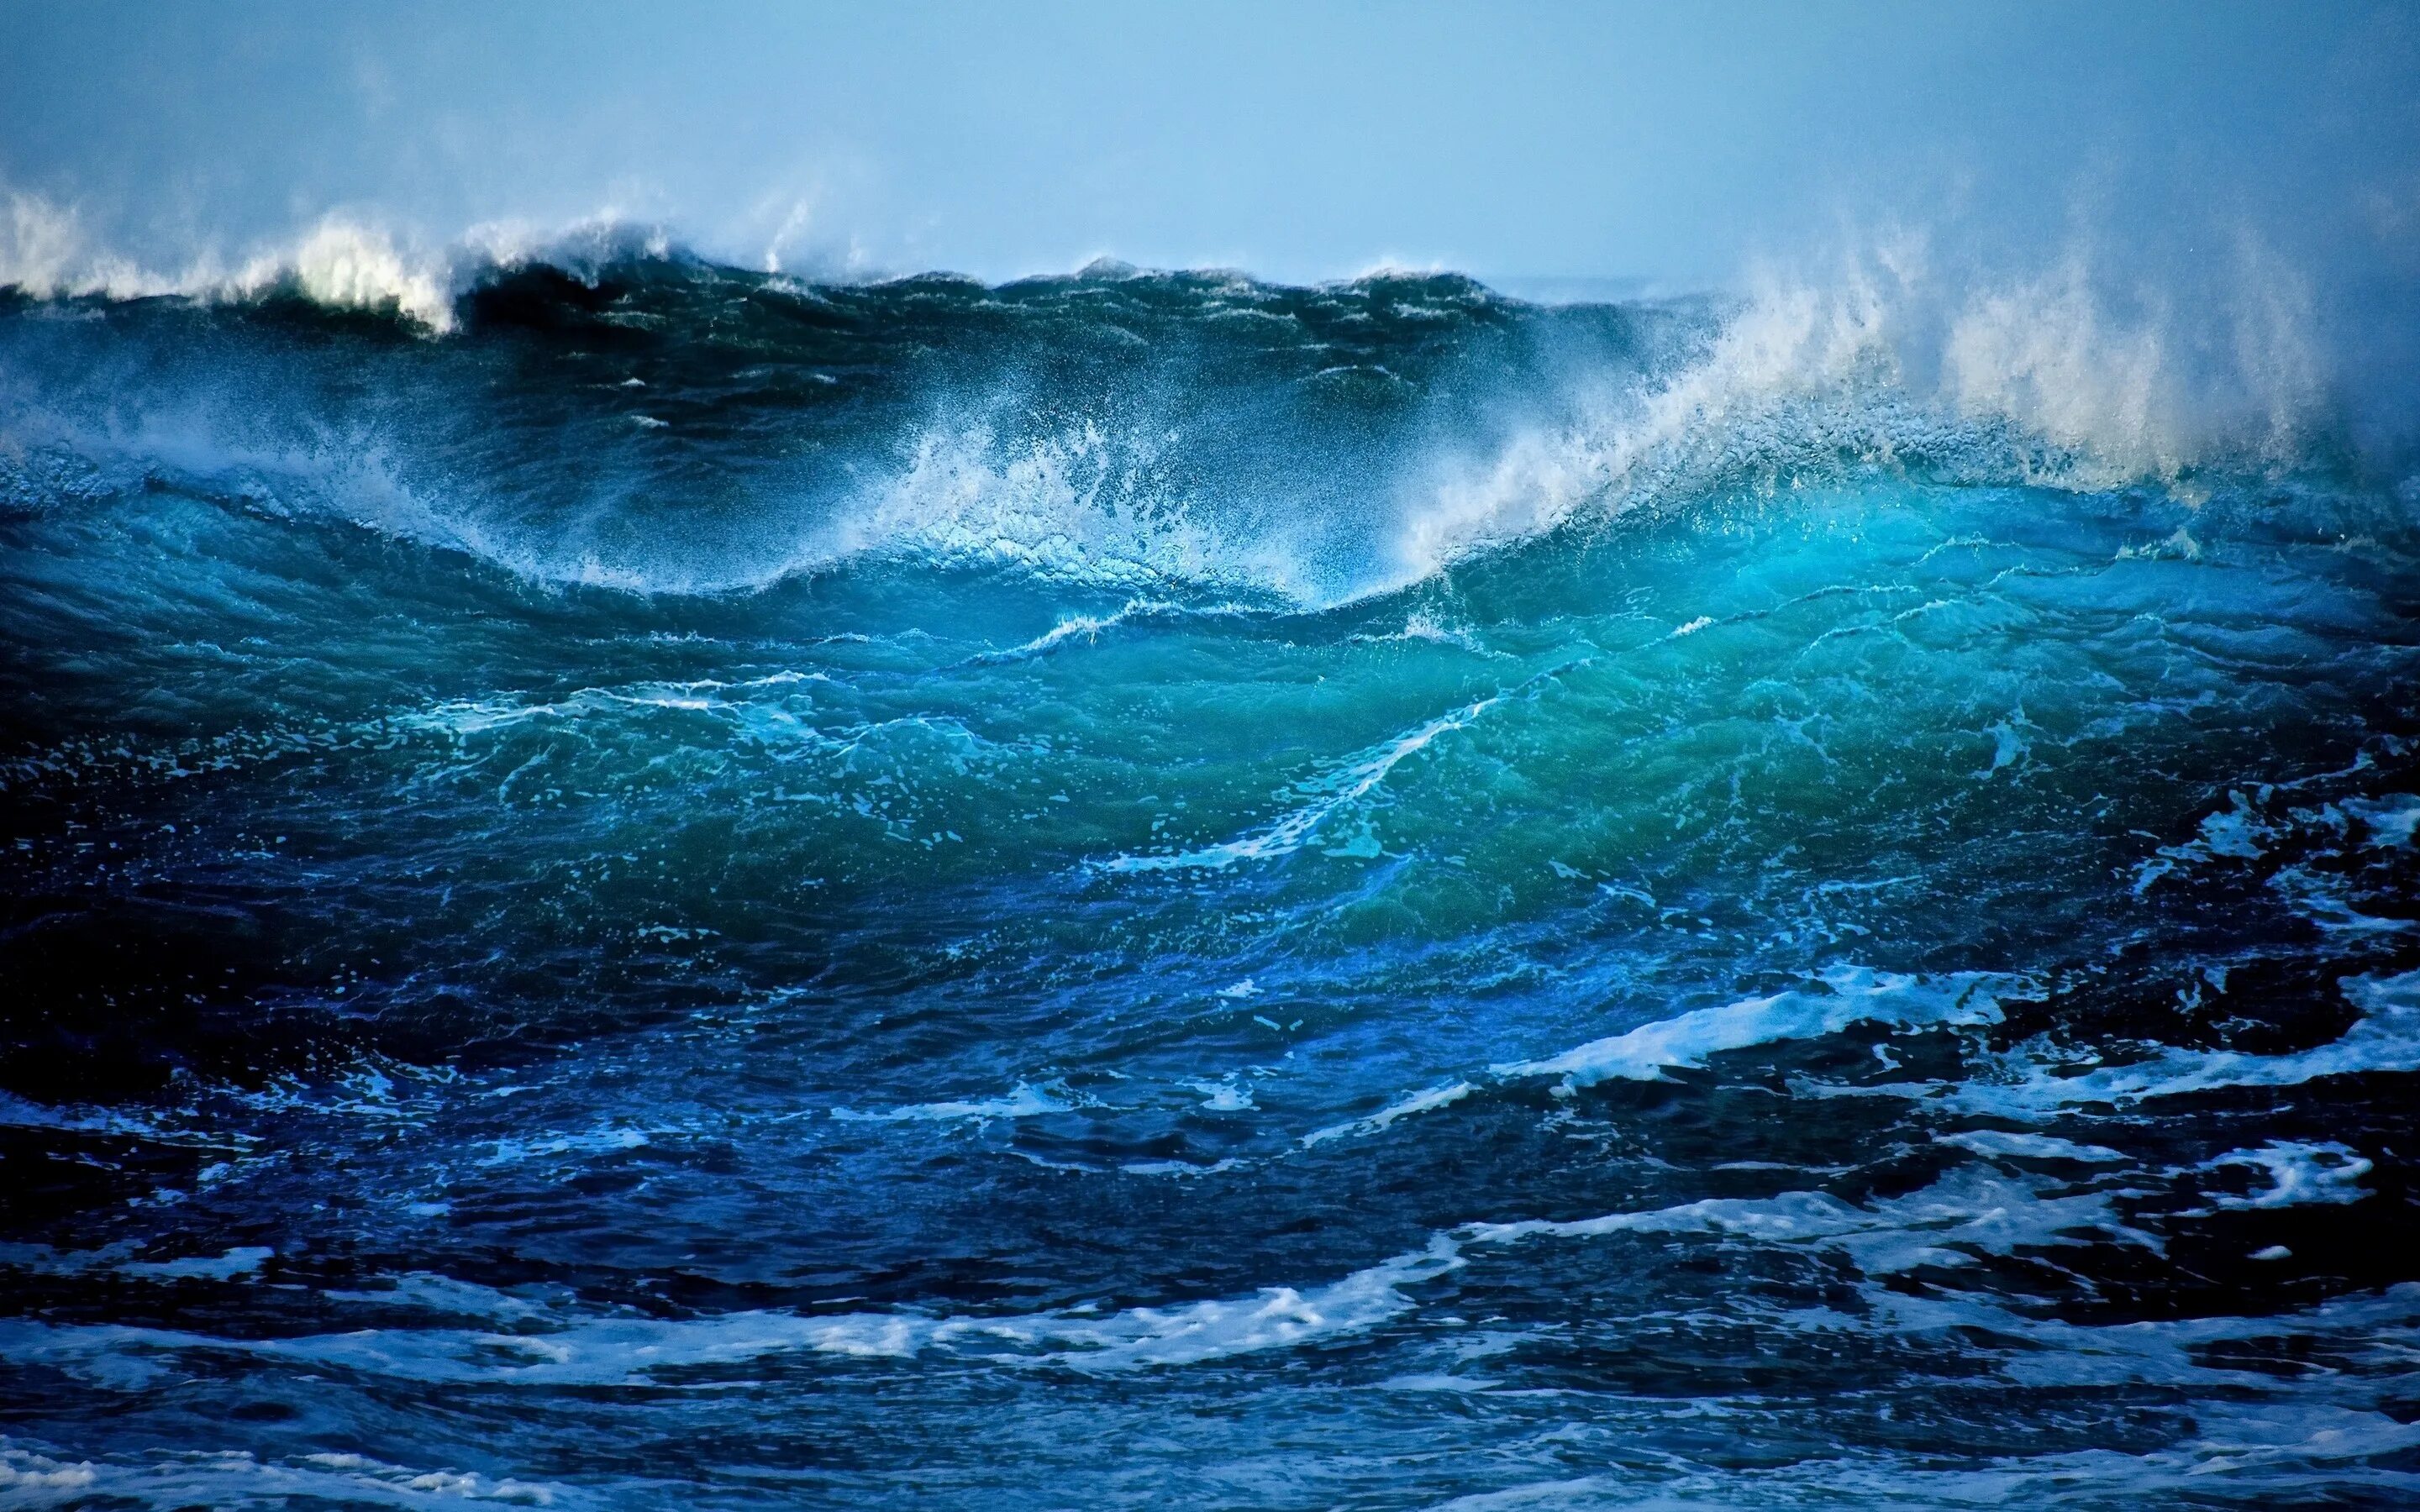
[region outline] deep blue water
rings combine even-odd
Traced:
[[[2408,1505],[2420,1499],[2420,499],[2311,425],[2231,440],[2162,405],[1976,384],[1919,385],[1883,350],[1713,301],[1535,307],[1448,276],[1287,289],[1206,273],[814,288],[672,257],[489,271],[442,331],[287,298],[0,303],[0,1503],[31,1505],[1329,1507]]]

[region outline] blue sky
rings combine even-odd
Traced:
[[[113,245],[163,262],[208,249],[234,257],[338,211],[430,244],[500,219],[543,228],[603,214],[668,224],[699,248],[738,262],[892,270],[939,266],[1000,278],[1112,255],[1150,266],[1230,265],[1292,280],[1343,275],[1383,261],[1456,267],[1492,277],[1635,277],[1682,285],[1724,280],[1755,255],[1883,218],[1955,227],[1981,245],[2049,244],[2088,224],[2100,235],[2193,239],[2230,222],[2258,224],[2278,238],[2412,240],[2420,207],[2420,8],[2332,5],[1105,5],[602,6],[45,4],[0,2],[0,187],[71,207]]]

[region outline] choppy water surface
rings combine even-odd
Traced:
[[[2420,1497],[2420,536],[2410,489],[2287,424],[2209,445],[2153,405],[1917,393],[1889,354],[1783,307],[1524,305],[1458,279],[1386,277],[1307,291],[1201,274],[811,288],[672,258],[488,273],[442,332],[294,301],[23,301],[0,308],[0,1501],[31,1505],[1079,1506],[2399,1505]]]

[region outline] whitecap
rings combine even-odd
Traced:
[[[2002,1018],[1995,995],[2028,991],[2022,980],[1972,972],[1936,980],[1841,965],[1824,972],[1818,988],[1788,991],[1696,1011],[1589,1042],[1552,1057],[1497,1064],[1491,1071],[1507,1077],[1560,1076],[1567,1088],[1583,1088],[1608,1079],[1654,1080],[1669,1068],[1700,1068],[1711,1054],[1776,1041],[1820,1038],[1867,1021],[1902,1026],[1989,1025]]]

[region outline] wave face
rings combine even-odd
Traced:
[[[339,248],[230,294],[119,298],[26,281],[0,301],[0,1500],[13,1504],[1353,1506],[2402,1504],[2420,1496],[2412,1362],[2420,1344],[2420,491],[2353,442],[2288,287],[2193,328],[2129,322],[2070,272],[1944,300],[1889,268],[1732,300],[1538,307],[1441,274],[1301,288],[1112,268],[993,287],[944,276],[819,287],[628,246],[589,260],[491,262],[444,285]]]

